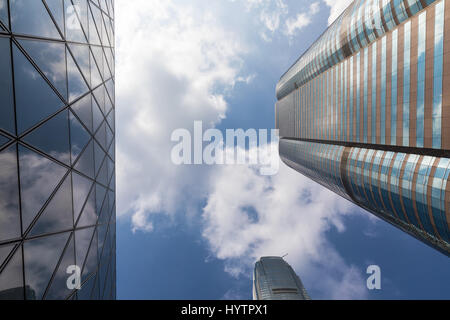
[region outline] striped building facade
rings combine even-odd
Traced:
[[[285,163],[333,191],[448,255],[450,254],[450,185],[448,181],[450,170],[450,85],[450,0],[355,0],[342,14],[281,78],[277,87],[276,126],[280,131],[280,154]]]

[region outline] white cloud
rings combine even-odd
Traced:
[[[315,14],[317,14],[320,10],[320,3],[318,2],[314,2],[314,3],[310,5],[310,13],[314,15]]]
[[[282,18],[286,16],[289,12],[288,7],[283,0],[242,0],[248,12],[256,12],[259,22],[262,26],[262,30],[260,31],[260,35],[262,39],[268,42],[272,41],[272,37],[279,28],[282,22]],[[232,0],[230,1],[234,2],[237,0]]]
[[[207,4],[201,6],[163,1],[134,0],[132,7],[128,1],[117,1],[116,19],[117,41],[117,96],[118,140],[117,167],[118,189],[118,214],[131,213],[135,230],[151,231],[153,227],[148,216],[152,214],[163,213],[171,215],[181,208],[189,211],[191,206],[204,192],[204,186],[197,182],[205,171],[192,167],[177,167],[171,164],[170,157],[171,146],[170,135],[176,128],[191,128],[195,120],[203,120],[205,126],[213,126],[224,118],[228,106],[223,92],[239,81],[251,81],[246,76],[240,75],[242,56],[247,50],[237,37],[217,22],[213,12],[209,11]]]
[[[192,128],[194,121],[202,120],[205,126],[213,127],[225,117],[227,112],[227,93],[239,82],[250,83],[255,75],[240,74],[248,51],[237,31],[226,27],[208,3],[200,2],[196,5],[166,1],[135,0],[132,7],[127,0],[116,1],[117,75],[117,146],[118,213],[120,217],[131,217],[133,231],[154,231],[153,215],[162,214],[174,220],[177,212],[199,218],[198,206],[204,199],[208,200],[200,219],[204,226],[204,235],[214,256],[226,261],[226,271],[235,275],[247,273],[256,259],[263,255],[281,255],[289,252],[288,260],[306,280],[304,284],[331,298],[351,298],[364,297],[363,282],[359,272],[345,262],[326,239],[325,232],[334,227],[343,232],[345,228],[341,219],[350,212],[350,204],[306,178],[282,165],[279,175],[272,177],[259,177],[257,168],[245,166],[225,166],[210,168],[172,165],[170,156],[172,145],[170,138],[172,132],[179,128]],[[280,17],[287,9],[282,1],[272,3],[278,11],[272,17],[269,9],[263,9],[258,18],[265,26],[268,41],[280,25]],[[264,6],[267,0],[247,0],[250,6]],[[317,6],[312,5],[309,12],[317,12]]]
[[[288,36],[292,36],[305,27],[311,24],[312,20],[312,17],[319,12],[320,8],[319,7],[319,2],[313,2],[315,3],[311,4],[308,12],[299,13],[295,18],[289,19],[286,22],[286,30],[285,32]]]
[[[331,25],[340,15],[353,1],[354,0],[323,0],[326,4],[326,5],[330,7],[330,15],[328,20],[328,24]]]
[[[271,177],[259,176],[256,168],[224,166],[216,169],[211,176],[211,191],[203,213],[204,231],[203,235],[208,241],[211,251],[220,259],[226,261],[226,271],[235,276],[250,275],[255,261],[262,256],[279,256],[289,253],[288,260],[299,273],[301,277],[308,280],[305,284],[325,297],[345,299],[350,298],[363,298],[366,292],[364,280],[360,272],[352,266],[347,265],[326,238],[324,234],[334,226],[342,233],[346,230],[341,218],[351,213],[352,204],[322,187],[311,180],[292,170],[283,164],[278,175]]]

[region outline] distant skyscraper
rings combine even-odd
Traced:
[[[114,0],[0,0],[0,299],[116,299],[115,175],[114,8]],[[67,272],[69,266],[78,266],[81,270],[81,290],[76,290],[66,282],[76,269]]]
[[[277,86],[276,125],[280,130],[280,154],[286,164],[347,199],[448,255],[450,251],[450,119],[450,26],[450,0],[355,0],[341,15],[281,78]]]
[[[253,290],[253,296],[254,300],[310,300],[310,299],[300,279],[289,264],[279,257],[263,257],[256,263],[254,271]]]

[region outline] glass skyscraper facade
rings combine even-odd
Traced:
[[[0,0],[0,299],[116,299],[115,153],[114,32],[114,0]],[[81,290],[67,284],[70,276],[76,274],[77,266],[81,272]]]
[[[262,257],[255,265],[253,280],[253,296],[254,300],[311,300],[305,289],[300,279],[290,265],[283,259],[279,257]]]
[[[277,86],[276,127],[280,129],[280,153],[283,161],[291,167],[358,205],[446,254],[450,255],[450,186],[448,182],[450,171],[450,89],[450,62],[450,0],[355,0],[306,52],[281,78]]]

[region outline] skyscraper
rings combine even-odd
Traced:
[[[0,0],[0,299],[116,299],[115,225],[115,148],[114,37],[114,0]],[[81,272],[81,290],[76,290],[77,266]]]
[[[281,78],[277,86],[276,125],[280,130],[280,154],[286,164],[340,195],[446,254],[450,255],[450,184],[448,180],[450,172],[450,90],[450,65],[450,0],[355,0]]]
[[[255,265],[253,280],[253,296],[254,300],[310,300],[310,299],[300,279],[289,264],[282,258],[277,257],[262,257]]]

